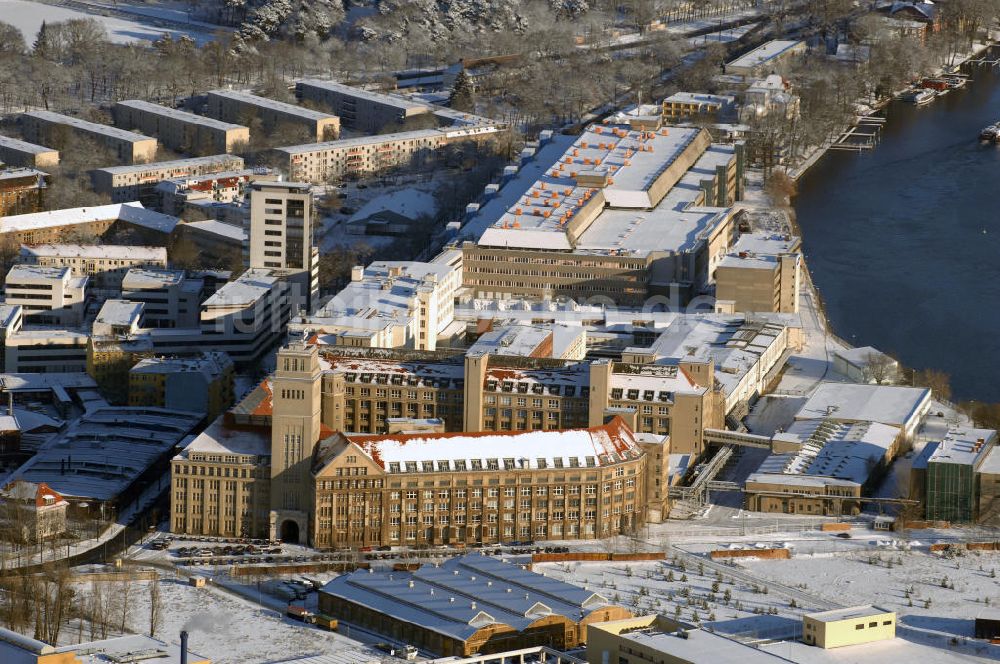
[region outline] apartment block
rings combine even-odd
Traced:
[[[208,351],[193,357],[154,357],[141,360],[129,370],[129,406],[152,406],[184,411],[203,412],[213,421],[232,405],[234,397],[234,366],[231,359],[224,352]]]
[[[327,80],[307,79],[296,82],[295,93],[299,102],[308,101],[329,109],[338,116],[345,127],[371,134],[377,133],[385,126],[402,125],[407,119],[430,113],[432,109],[428,104],[417,102],[402,97],[362,89]]]
[[[208,115],[221,121],[249,125],[258,119],[264,130],[270,133],[283,126],[291,126],[301,128],[317,141],[332,140],[340,134],[340,120],[337,116],[319,112],[295,105],[281,102],[239,91],[221,90],[208,91]]]
[[[468,143],[480,144],[494,138],[505,129],[497,125],[479,125],[470,127],[428,129],[353,138],[278,148],[274,151],[293,180],[321,183],[346,177],[366,176],[398,168],[411,170],[432,165],[440,160],[442,149],[449,145]]]
[[[5,303],[9,305],[20,305],[26,318],[30,321],[60,325],[75,325],[81,322],[86,301],[87,277],[75,277],[70,269],[65,267],[47,267],[28,265],[14,265],[7,274],[4,286]]]
[[[18,259],[18,263],[48,267],[69,267],[75,277],[88,277],[93,288],[105,290],[120,290],[123,277],[130,268],[167,268],[167,251],[165,247],[147,246],[57,244],[39,244],[37,245],[22,245]]]
[[[35,143],[60,146],[64,143],[67,136],[71,135],[94,141],[110,150],[119,162],[125,164],[134,164],[150,162],[155,160],[157,149],[157,140],[140,134],[48,111],[29,111],[20,116],[20,128],[26,140]]]
[[[0,235],[21,244],[31,245],[42,244],[59,244],[78,234],[101,236],[113,228],[127,228],[137,232],[142,239],[152,243],[165,243],[177,224],[177,218],[146,209],[138,201],[124,204],[115,204],[56,210],[4,217],[0,218]]]
[[[740,75],[746,77],[770,73],[788,59],[806,53],[807,45],[805,41],[785,40],[771,40],[725,64],[724,69],[726,74]]]
[[[0,169],[0,217],[11,215],[17,215],[34,213],[41,210],[44,193],[47,183],[48,174],[33,168],[17,168],[15,169]]]
[[[180,176],[162,181],[155,186],[159,207],[164,213],[179,216],[184,215],[187,220],[200,204],[234,203],[239,204],[247,196],[251,183],[257,181],[276,181],[280,179],[277,173],[265,168],[217,172],[208,174]]]
[[[59,152],[53,149],[6,136],[0,134],[0,163],[17,167],[45,169],[57,166],[59,162]]]
[[[140,100],[125,100],[114,103],[113,114],[115,125],[124,129],[137,130],[149,135],[156,136],[163,145],[175,151],[204,154],[215,154],[228,153],[240,150],[250,143],[249,128]]]
[[[800,240],[796,237],[759,233],[741,235],[724,258],[718,264],[715,273],[717,308],[732,312],[750,313],[763,312],[798,313],[801,282],[802,257],[799,250]]]
[[[100,168],[91,172],[92,183],[96,192],[109,195],[113,202],[141,201],[144,205],[159,206],[159,199],[156,189],[157,185],[165,180],[182,177],[194,177],[227,171],[240,170],[244,168],[243,158],[233,155],[219,154],[211,156],[127,166]]]

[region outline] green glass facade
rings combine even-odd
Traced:
[[[972,464],[943,463],[930,461],[927,467],[926,515],[928,520],[940,520],[952,522],[970,522],[975,520],[978,501],[978,489]]]

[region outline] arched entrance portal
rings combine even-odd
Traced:
[[[280,531],[280,538],[282,542],[293,544],[299,544],[299,526],[297,522],[291,519],[287,519],[282,523]]]

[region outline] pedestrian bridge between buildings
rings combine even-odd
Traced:
[[[704,429],[704,442],[708,445],[722,445],[720,446],[732,445],[765,449],[771,450],[771,441],[770,437],[743,432],[718,429]]]

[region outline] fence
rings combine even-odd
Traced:
[[[590,552],[569,552],[567,553],[540,553],[532,554],[532,563],[559,562],[599,562],[612,561],[616,562],[635,561],[656,561],[665,559],[665,554],[660,552],[616,553]]]
[[[722,559],[741,558],[782,559],[791,559],[791,553],[789,549],[785,548],[769,548],[765,549],[714,550],[709,552],[710,558],[714,560]]]

